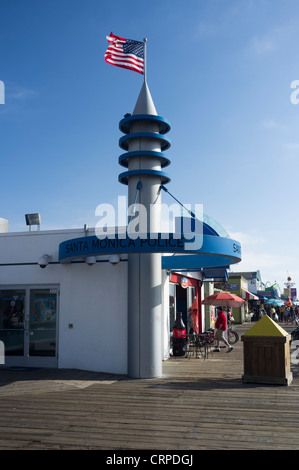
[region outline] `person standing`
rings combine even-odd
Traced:
[[[188,326],[188,334],[193,334],[194,330],[194,324],[193,320],[192,311],[190,307],[188,310],[187,322]]]
[[[285,324],[287,324],[289,319],[289,312],[288,307],[285,307],[284,312],[284,318]]]
[[[290,321],[292,324],[292,326],[295,320],[294,309],[293,311],[292,305],[289,310],[289,317]]]
[[[215,326],[216,331],[215,334],[216,348],[213,350],[216,352],[220,352],[220,343],[221,341],[225,343],[228,348],[227,352],[232,352],[233,348],[228,342],[224,336],[224,334],[227,328],[227,319],[223,310],[223,308],[219,307],[216,321]]]

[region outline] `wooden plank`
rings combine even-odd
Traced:
[[[299,375],[294,368],[294,380],[289,387],[248,384],[242,384],[243,364],[243,344],[240,340],[230,354],[223,351],[209,355],[209,359],[183,358],[173,358],[163,364],[163,377],[149,380],[134,380],[116,376],[83,371],[21,371],[19,376],[16,371],[0,372],[0,449],[151,449],[155,450],[248,449],[272,450],[276,449],[295,450],[299,449]],[[238,327],[240,335],[249,325],[243,325]]]

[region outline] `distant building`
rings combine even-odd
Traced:
[[[257,290],[261,283],[259,270],[254,272],[231,272],[228,274],[227,289],[230,292],[240,297],[246,301],[241,307],[237,308],[233,308],[232,312],[236,323],[242,323],[249,319],[250,307],[251,307],[250,303],[258,301]]]
[[[245,272],[230,272],[228,277],[232,277],[241,276],[247,281],[248,285],[247,284],[248,291],[252,292],[253,294],[257,294],[257,292],[263,289],[263,284],[261,279],[261,275],[259,270],[255,271]]]

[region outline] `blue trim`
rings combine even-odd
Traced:
[[[126,185],[128,184],[128,179],[130,176],[139,175],[146,175],[157,176],[161,177],[161,182],[162,184],[166,184],[170,182],[171,181],[170,176],[166,173],[161,171],[155,170],[137,169],[139,170],[134,170],[125,172],[120,174],[118,178],[119,182]]]
[[[203,267],[212,267],[217,264],[218,265],[234,264],[240,262],[240,259],[233,258],[229,256],[222,255],[214,256],[207,254],[195,254],[191,256],[187,255],[169,256],[162,256],[162,269],[173,270],[194,270],[199,271]]]
[[[119,158],[119,164],[125,167],[128,167],[128,159],[133,157],[137,157],[142,156],[140,157],[147,156],[156,157],[160,159],[162,168],[166,167],[166,166],[170,165],[170,161],[169,157],[164,154],[165,153],[154,151],[149,151],[145,150],[143,151],[138,151],[128,152],[124,154],[122,154]]]
[[[188,255],[162,256],[162,269],[196,269],[216,267],[224,267],[231,264],[237,263],[241,261],[241,246],[239,242],[230,238],[220,237],[209,235],[203,235],[203,240],[202,247],[198,250],[198,254]]]
[[[129,147],[128,141],[135,138],[147,138],[159,140],[161,141],[161,150],[163,151],[169,149],[171,145],[170,141],[169,141],[161,134],[156,133],[152,132],[139,132],[130,134],[124,136],[119,139],[119,145],[122,149],[127,150],[128,150],[128,145]]]
[[[192,255],[162,256],[162,269],[195,268],[200,269],[205,267],[224,266],[240,262],[241,260],[241,247],[238,241],[230,239],[212,236],[204,235],[199,249],[197,243],[192,244],[192,242],[186,238],[177,238],[172,234],[157,234],[157,238],[151,238],[150,233],[144,238],[139,238],[133,239],[127,234],[119,234],[115,234],[104,238],[99,238],[96,236],[83,237],[65,241],[59,244],[59,262],[81,259],[91,255],[96,256],[117,253],[190,253]]]
[[[119,124],[119,128],[123,133],[128,134],[130,133],[131,123],[134,121],[146,120],[153,121],[159,124],[159,131],[161,134],[165,134],[169,132],[171,128],[169,121],[160,116],[152,115],[131,115],[121,120]]]

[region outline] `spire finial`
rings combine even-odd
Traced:
[[[144,82],[134,109],[133,114],[133,115],[142,114],[157,115],[157,112],[150,92],[148,86],[146,82]]]

